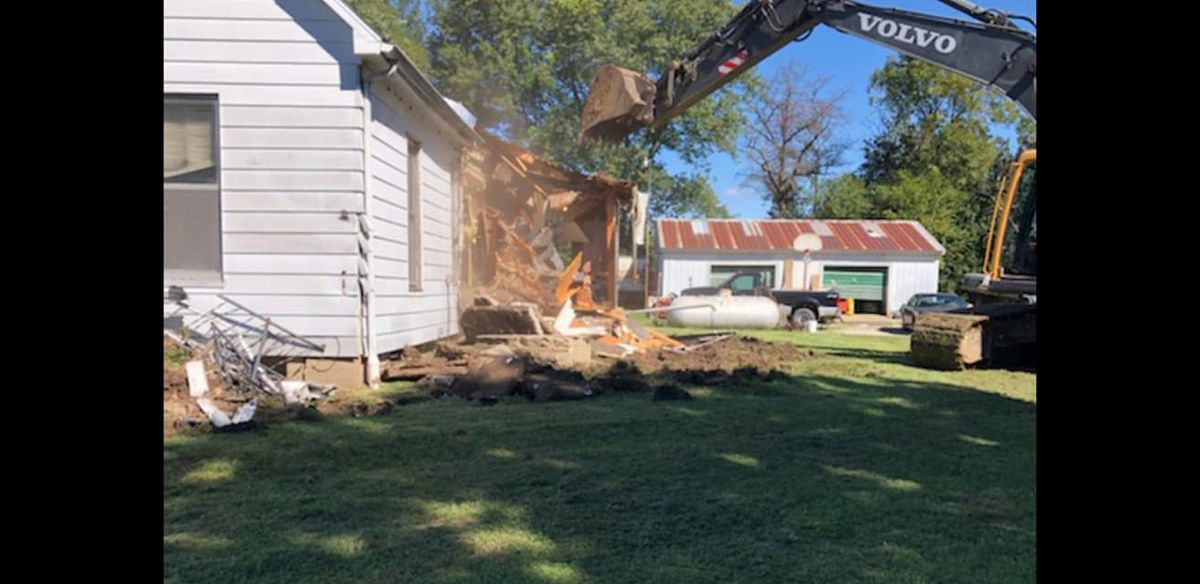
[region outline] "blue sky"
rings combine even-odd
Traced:
[[[822,25],[805,41],[790,44],[758,65],[759,74],[768,78],[782,63],[793,62],[808,67],[810,75],[828,77],[830,91],[843,90],[847,92],[843,107],[850,121],[844,129],[843,137],[851,143],[846,157],[847,165],[837,172],[851,171],[862,162],[862,151],[865,140],[871,136],[878,118],[868,102],[868,84],[871,73],[883,65],[888,57],[897,53],[882,46],[838,32]],[[735,217],[750,218],[766,217],[768,207],[765,203],[757,186],[745,183],[745,158],[733,159],[723,152],[709,158],[710,169],[707,176],[721,200]],[[963,14],[934,0],[866,0],[868,4],[954,18],[970,19]],[[973,0],[976,5],[1036,18],[1036,2],[1032,0]],[[661,159],[671,172],[697,172],[668,152]],[[1016,147],[1015,138],[1009,133],[1012,147]],[[1018,23],[1029,31],[1028,23]]]

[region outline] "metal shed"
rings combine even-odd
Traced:
[[[776,220],[660,219],[657,223],[658,264],[662,294],[678,293],[687,287],[715,285],[736,271],[762,271],[775,288],[808,289],[836,288],[844,297],[855,298],[856,311],[890,314],[914,294],[937,291],[940,260],[946,249],[916,221],[854,220]],[[792,247],[797,236],[808,233],[820,239],[820,250],[810,252],[806,278],[804,256]]]

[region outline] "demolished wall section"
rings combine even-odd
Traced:
[[[601,175],[586,175],[563,169],[481,130],[484,143],[471,154],[465,214],[464,239],[466,264],[464,288],[472,293],[460,296],[460,306],[468,306],[475,293],[484,291],[505,303],[515,300],[538,304],[549,315],[561,307],[561,300],[551,294],[569,259],[581,254],[583,264],[590,267],[592,296],[600,303],[615,307],[617,298],[617,222],[620,209],[636,210],[636,188],[632,183]]]

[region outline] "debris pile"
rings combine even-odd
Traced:
[[[424,353],[409,349],[384,366],[384,380],[418,380],[432,395],[453,395],[489,406],[505,396],[517,395],[540,401],[585,398],[603,391],[653,392],[662,379],[649,380],[665,369],[717,370],[728,361],[712,355],[729,343],[743,349],[742,340],[730,333],[691,339],[675,339],[629,318],[636,313],[715,309],[705,305],[627,310],[618,307],[620,232],[632,233],[635,247],[643,233],[647,199],[633,184],[600,175],[584,175],[561,168],[481,130],[485,144],[472,155],[465,201],[464,250],[465,279],[459,300],[462,343],[442,342]],[[666,387],[655,399],[686,399],[687,392]],[[752,360],[727,368],[726,377],[738,366],[760,364]],[[619,228],[625,217],[630,220],[627,232]],[[770,376],[770,366],[761,373]],[[737,350],[743,356],[752,351]]]
[[[602,175],[585,175],[561,168],[481,130],[485,144],[475,152],[465,209],[466,297],[460,299],[460,305],[466,305],[482,294],[505,306],[516,300],[537,305],[545,315],[554,315],[562,304],[561,276],[567,271],[588,289],[578,303],[592,302],[616,305],[618,285],[618,222],[624,212],[633,225],[644,224],[645,206],[638,203],[646,197],[638,192],[634,184]]]
[[[477,298],[463,314],[464,340],[441,342],[425,353],[410,347],[386,366],[385,380],[418,380],[432,396],[454,396],[492,406],[507,396],[523,396],[536,401],[580,400],[606,391],[652,393],[653,401],[691,399],[690,393],[673,384],[710,385],[734,385],[782,378],[787,365],[813,355],[790,344],[773,343],[722,332],[675,339],[628,318],[626,311],[592,305],[587,309],[577,307],[581,286],[566,286],[563,305],[554,318],[543,318],[539,307],[518,301],[505,305],[488,298]]]
[[[182,290],[176,290],[167,301],[174,306],[171,316],[164,318],[164,353],[187,359],[185,364],[187,396],[215,431],[238,430],[255,427],[253,419],[258,407],[258,397],[271,396],[281,398],[285,406],[306,406],[326,397],[334,390],[334,386],[287,379],[274,368],[267,365],[264,356],[285,354],[287,345],[323,351],[323,347],[296,335],[250,309],[222,295],[217,296],[220,302],[202,313],[193,310]],[[201,426],[193,408],[174,406],[186,426]],[[173,383],[164,366],[164,392],[177,391],[179,383]],[[288,360],[275,357],[276,368]]]
[[[170,435],[189,430],[235,431],[256,427],[254,417],[259,408],[258,397],[247,392],[231,390],[217,370],[205,366],[205,362],[211,362],[203,352],[194,352],[164,334],[164,435]]]

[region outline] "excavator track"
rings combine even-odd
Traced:
[[[914,325],[911,337],[911,352],[914,362],[921,367],[946,370],[959,370],[979,363],[983,358],[983,328],[988,320],[988,316],[963,314],[945,314],[935,313],[920,316]]]
[[[997,366],[1036,367],[1036,304],[991,304],[977,307],[971,310],[921,315],[916,321],[911,338],[911,352],[914,362],[921,367],[946,370],[959,370],[985,363]]]

